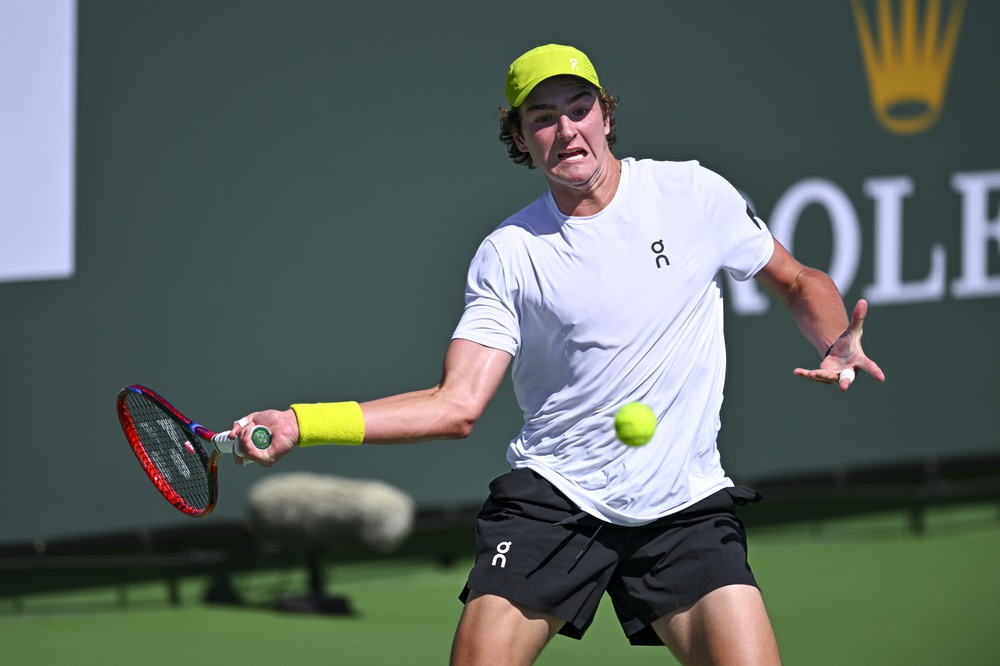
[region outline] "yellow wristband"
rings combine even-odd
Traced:
[[[362,410],[357,402],[338,402],[336,403],[294,404],[290,406],[295,412],[299,429],[299,446],[308,446],[324,444],[359,445],[364,442],[365,426]]]

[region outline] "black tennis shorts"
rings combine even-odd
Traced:
[[[491,493],[476,520],[476,560],[460,599],[465,603],[471,590],[500,596],[567,621],[560,633],[580,640],[592,622],[602,595],[607,591],[626,636],[633,645],[663,645],[650,626],[656,620],[718,588],[734,584],[757,585],[747,561],[746,534],[735,507],[760,500],[760,495],[745,487],[726,488],[681,512],[640,527],[615,526],[581,512],[567,497],[531,469],[518,469],[499,477],[490,484]]]

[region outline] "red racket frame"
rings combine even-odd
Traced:
[[[202,443],[202,439],[210,441],[215,433],[192,421],[180,412],[161,396],[151,389],[138,384],[133,384],[121,389],[117,399],[117,411],[122,428],[131,448],[137,457],[144,471],[162,495],[174,506],[184,514],[194,517],[203,517],[209,515],[215,507],[218,499],[218,461],[221,454],[215,449],[209,454]],[[132,419],[126,399],[129,393],[141,394],[159,406],[180,425],[193,434],[198,442],[195,451],[203,464],[209,480],[209,500],[205,508],[194,506],[181,497],[168,481],[159,471],[142,444]]]

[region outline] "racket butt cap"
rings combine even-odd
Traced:
[[[271,443],[271,432],[267,427],[258,425],[254,427],[251,433],[251,440],[257,449],[267,449]]]

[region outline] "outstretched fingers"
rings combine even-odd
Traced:
[[[859,299],[853,310],[851,320],[848,329],[848,334],[855,334],[859,337],[861,336],[864,322],[867,315],[868,305],[866,299]]]
[[[795,368],[793,374],[819,383],[830,384],[839,381],[839,377],[836,371],[821,368],[817,369]]]
[[[876,363],[865,356],[864,359],[864,364],[860,366],[862,369],[878,381],[883,383],[885,380],[885,374],[882,370]]]
[[[866,299],[859,299],[854,308],[847,329],[834,343],[818,369],[796,368],[794,374],[823,384],[837,384],[841,391],[847,391],[855,380],[857,371],[864,371],[880,382],[885,381],[885,375],[879,366],[865,355],[861,345],[864,321],[867,315],[868,305]]]

